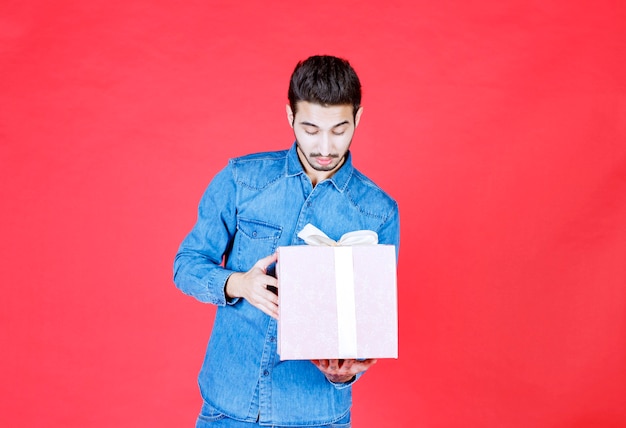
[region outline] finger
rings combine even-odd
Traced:
[[[273,287],[277,288],[278,284],[278,280],[271,276],[267,275],[263,277],[263,282],[264,280],[265,285],[273,286]]]
[[[366,370],[377,362],[377,359],[367,359],[365,360],[353,360],[351,367],[351,370],[355,372],[361,372]]]
[[[268,266],[277,261],[277,253],[273,253],[275,254],[270,255],[258,260],[255,264],[255,267],[257,267],[266,272]]]
[[[261,308],[260,308],[265,314],[277,320],[278,320],[278,313],[277,311],[273,311],[269,308],[263,307]]]
[[[262,296],[264,304],[272,313],[277,315],[278,313],[278,296],[271,291],[267,289],[263,291],[263,296]]]
[[[367,367],[371,366],[377,363],[378,360],[376,359],[368,359],[363,361],[364,362],[362,363],[367,365]]]
[[[277,294],[271,291],[272,286],[275,290],[276,279],[271,277],[263,275],[260,275],[253,279],[250,290],[252,295],[259,299],[269,299],[275,301],[277,304]]]
[[[264,300],[268,301],[277,306],[279,302],[277,294],[274,293],[271,288],[271,285],[266,285],[260,289],[259,292],[259,297]]]
[[[276,319],[278,319],[278,306],[268,301],[262,301],[256,306],[260,309],[265,313],[270,316]]]
[[[351,368],[355,360],[351,359],[347,359],[343,360],[339,360],[339,367],[344,371],[349,371]]]
[[[268,308],[266,314],[275,319],[278,320],[279,316],[279,314],[277,308]]]
[[[253,296],[252,301],[253,305],[260,307],[264,307],[270,309],[274,312],[277,312],[278,308],[278,297],[273,293],[271,291],[264,288],[259,288]]]
[[[256,281],[249,287],[247,294],[244,296],[252,305],[257,306],[263,302],[268,301],[274,304],[278,304],[278,297],[266,288],[265,284],[261,281]]]
[[[328,360],[322,359],[316,361],[318,361],[318,367],[323,370],[326,370],[328,366]]]

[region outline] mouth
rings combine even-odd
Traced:
[[[332,157],[317,157],[315,158],[317,162],[317,163],[323,166],[327,166],[331,164],[332,163],[334,158]]]
[[[312,158],[321,166],[327,166],[331,164],[336,159],[340,157],[336,154],[331,154],[325,155],[325,156],[320,153],[311,153],[310,156]]]

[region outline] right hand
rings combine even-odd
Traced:
[[[267,268],[273,263],[277,262],[277,253],[273,254],[257,261],[253,267],[247,272],[236,272],[230,275],[226,283],[225,290],[227,298],[243,298],[251,304],[273,318],[278,319],[278,296],[266,288],[269,286],[278,287],[278,283],[277,279],[267,274]]]

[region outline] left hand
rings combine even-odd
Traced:
[[[357,374],[365,371],[378,361],[374,359],[358,360],[352,359],[324,359],[320,360],[310,360],[326,377],[330,381],[334,383],[344,383],[350,381]]]

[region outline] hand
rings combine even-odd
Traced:
[[[334,359],[326,360],[310,360],[326,377],[330,381],[334,383],[344,383],[350,381],[357,374],[365,371],[378,361],[375,359],[357,360],[353,359]]]
[[[246,273],[236,272],[230,275],[226,283],[225,290],[227,298],[244,298],[251,304],[273,318],[278,319],[278,296],[273,292],[267,289],[268,286],[278,288],[277,279],[267,274],[267,267],[277,261],[277,253],[257,261],[253,267]]]

